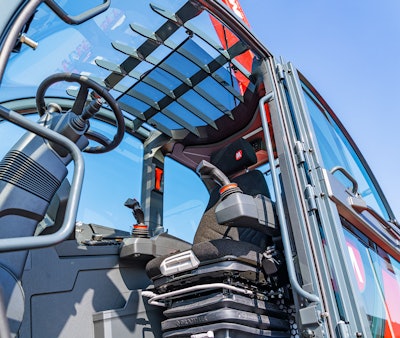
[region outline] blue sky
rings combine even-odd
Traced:
[[[360,149],[369,164],[386,196],[398,220],[400,220],[400,109],[399,105],[400,91],[400,0],[373,1],[369,0],[337,0],[333,1],[319,0],[292,1],[288,0],[239,0],[255,34],[276,57],[281,56],[287,61],[291,61],[307,78],[325,99],[338,116]]]

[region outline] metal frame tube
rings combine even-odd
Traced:
[[[193,286],[182,289],[169,292],[162,294],[156,294],[152,292],[142,292],[142,296],[151,297],[148,301],[149,304],[153,305],[166,306],[162,303],[158,302],[158,300],[163,299],[179,296],[184,294],[202,290],[223,289],[229,290],[248,295],[253,295],[254,293],[253,291],[241,288],[235,286],[222,283],[212,283],[208,284],[197,285]]]
[[[271,165],[270,164],[271,175],[275,192],[276,200],[276,209],[280,226],[285,258],[290,282],[296,293],[305,298],[313,302],[320,302],[319,297],[304,290],[298,282],[292,257],[291,256],[291,247],[285,215],[277,171],[274,164],[273,165],[274,156],[271,137],[268,126],[266,111],[264,105],[269,102],[274,98],[274,93],[271,92],[263,97],[259,101],[259,110],[261,118],[268,155]]]

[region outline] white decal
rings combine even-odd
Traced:
[[[349,244],[348,247],[350,258],[358,283],[360,290],[362,291],[365,286],[365,283],[363,267],[360,268],[359,264],[362,264],[362,262],[358,262],[353,247],[352,248]]]
[[[235,13],[237,15],[243,20],[245,19],[243,14],[242,11],[238,8],[240,8],[238,2],[235,0],[228,0],[230,6]]]

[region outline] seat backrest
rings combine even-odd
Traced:
[[[233,227],[218,224],[215,214],[215,209],[219,201],[219,186],[211,191],[208,205],[204,214],[200,222],[194,238],[194,244],[206,241],[223,238],[227,238],[238,241],[243,241],[251,243],[263,248],[267,245],[267,240],[265,234],[253,229],[242,227]],[[241,171],[257,163],[257,158],[254,150],[250,143],[243,139],[239,139],[226,147],[219,150],[211,155],[210,162],[222,171],[228,176]],[[231,179],[231,182],[235,182],[244,193],[253,196],[260,194],[270,198],[270,193],[263,174],[257,170],[253,170]]]

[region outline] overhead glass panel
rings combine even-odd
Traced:
[[[203,53],[210,59],[207,59],[207,63],[221,55],[222,48],[222,46],[220,50],[215,49],[210,43],[205,42],[202,38],[196,35],[194,35],[191,40],[194,43],[202,50],[203,50]]]
[[[177,64],[179,69],[180,73],[189,78],[193,76],[195,74],[200,70],[200,68],[183,56],[177,53],[174,54],[173,54],[166,60],[165,64],[172,68],[176,68]]]
[[[177,78],[162,69],[158,68],[152,71],[148,76],[150,78],[166,87],[171,91],[183,83]]]
[[[211,78],[207,78],[201,83],[197,86],[204,90],[208,92],[211,97],[218,101],[225,107],[230,111],[235,108],[238,103],[237,99],[231,95],[213,79]]]
[[[135,90],[141,93],[155,103],[160,100],[164,97],[164,94],[159,90],[143,82],[140,82],[132,88]],[[126,92],[129,93],[129,92],[130,91]]]
[[[142,116],[142,112],[150,108],[149,105],[148,105],[141,101],[133,97],[126,95],[125,96],[121,98],[119,102],[120,102],[121,108],[129,113],[134,114],[134,116],[138,116],[131,110],[137,111],[137,114],[141,114]],[[132,107],[132,110],[128,109]]]
[[[225,107],[220,107],[220,105],[217,106],[212,104],[194,91],[190,91],[183,95],[182,98],[193,105],[197,107],[201,107],[202,109],[210,119],[215,120],[216,120],[223,115],[224,111],[228,110],[223,108]]]
[[[168,111],[174,112],[175,115],[181,119],[186,121],[189,124],[195,126],[201,126],[206,124],[205,122],[200,119],[200,118],[193,114],[188,110],[186,109],[180,104],[176,102],[171,103],[168,107],[167,106]]]
[[[157,123],[159,123],[169,129],[180,129],[181,127],[179,124],[174,121],[163,114],[162,113],[158,113],[151,119]]]

